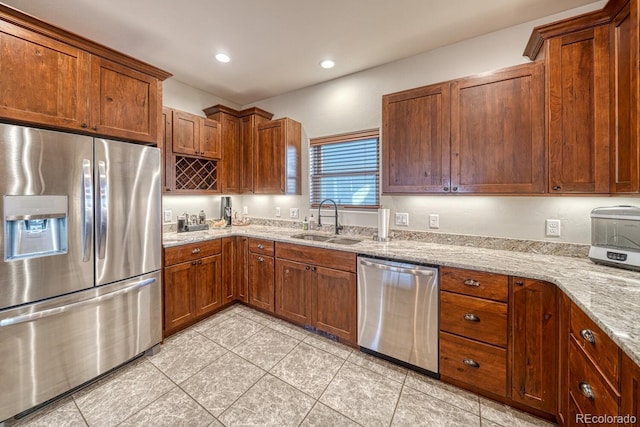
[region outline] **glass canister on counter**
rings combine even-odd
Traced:
[[[206,224],[206,215],[203,209],[199,213],[198,219],[198,223],[201,224]]]

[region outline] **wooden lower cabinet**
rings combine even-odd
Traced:
[[[276,264],[276,290],[275,288],[276,301],[275,312],[281,316],[295,323],[302,325],[310,325],[312,322],[311,314],[312,296],[311,288],[315,279],[315,268],[303,263],[285,260],[277,259]]]
[[[249,277],[249,304],[266,311],[275,312],[274,290],[275,282],[275,266],[274,257],[253,253],[249,253],[248,259]]]
[[[625,354],[622,355],[621,378],[621,398],[620,415],[623,417],[629,417],[629,422],[623,425],[636,427],[640,426],[640,367],[636,364]],[[631,422],[631,417],[634,417],[635,422]]]
[[[276,249],[276,314],[300,325],[307,325],[332,335],[349,344],[356,344],[357,338],[356,262],[356,254],[277,242]]]
[[[542,281],[520,278],[512,278],[511,299],[510,304],[513,310],[511,331],[512,331],[511,399],[554,415],[557,410],[557,382],[558,318],[556,286]]]
[[[342,342],[357,344],[357,281],[355,273],[321,267],[317,267],[312,290],[313,294],[312,313],[315,327],[338,337]]]
[[[165,337],[189,325],[211,313],[222,306],[222,265],[221,244],[220,240],[215,240],[163,249],[165,262],[163,294],[164,316],[163,334]]]

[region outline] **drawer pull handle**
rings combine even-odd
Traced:
[[[258,262],[264,262],[264,258],[261,256],[257,258]]]
[[[593,333],[590,329],[584,329],[580,331],[580,335],[588,342],[592,344],[595,344],[595,337]]]
[[[191,251],[192,254],[196,254],[200,253],[201,249],[200,251],[200,248],[196,248]]]
[[[258,243],[257,248],[261,250],[264,249],[264,245],[260,244],[259,245]]]
[[[480,322],[480,318],[474,314],[470,313],[466,313],[464,316],[464,319],[468,321],[475,322]]]
[[[480,364],[474,360],[472,359],[464,359],[463,362],[466,365],[470,367],[477,368],[481,367],[480,366]]]
[[[478,287],[480,286],[480,282],[472,279],[468,279],[464,281],[464,285],[472,287]]]
[[[595,396],[592,388],[589,384],[585,382],[581,382],[579,385],[580,389],[584,396],[591,400],[595,400]]]

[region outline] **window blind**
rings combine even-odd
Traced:
[[[379,206],[379,130],[374,130],[365,131],[312,139],[310,143],[310,200],[312,206],[318,206],[321,201],[328,198],[333,199],[340,207],[369,207],[373,208]]]

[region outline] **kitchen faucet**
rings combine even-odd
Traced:
[[[318,228],[320,228],[322,224],[321,219],[323,215],[321,215],[321,209],[323,205],[325,202],[329,202],[333,203],[334,207],[335,219],[335,235],[339,234],[339,230],[343,230],[343,226],[339,225],[338,220],[338,216],[337,205],[335,201],[331,199],[324,199],[320,204],[318,208]],[[327,216],[326,214],[325,217]]]

